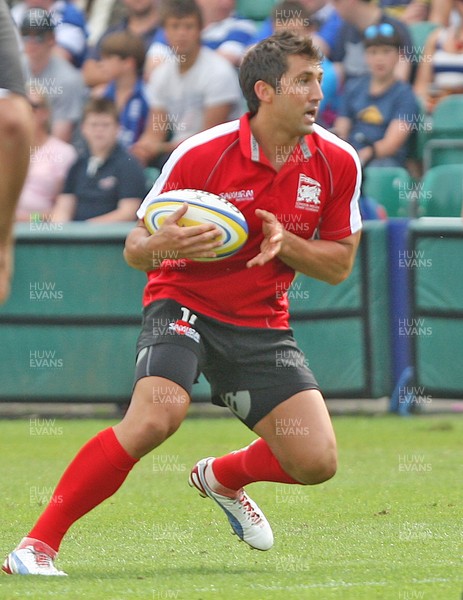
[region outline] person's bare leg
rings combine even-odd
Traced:
[[[10,93],[5,96],[0,96],[0,304],[8,298],[13,264],[12,229],[17,202],[27,174],[29,163],[32,126],[31,108],[25,97]]]

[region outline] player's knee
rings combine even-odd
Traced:
[[[282,464],[285,471],[300,483],[306,485],[312,485],[322,483],[330,479],[335,475],[337,468],[337,454],[335,445],[330,445],[322,451],[312,452],[297,456],[293,456]]]
[[[139,424],[136,431],[133,431],[133,436],[134,444],[137,449],[137,455],[141,456],[147,454],[165,441],[171,434],[171,428],[168,422],[162,419],[156,419],[148,417]]]

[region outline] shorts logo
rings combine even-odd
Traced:
[[[185,307],[181,307],[182,314],[182,318],[176,321],[169,324],[169,331],[176,334],[180,335],[184,335],[192,339],[199,344],[200,340],[200,334],[191,326],[197,321],[197,315],[191,313],[189,309]]]
[[[317,181],[301,173],[299,179],[296,202],[295,207],[299,209],[315,212],[319,212],[321,200],[320,201],[321,184]]]
[[[169,330],[170,332],[189,337],[198,343],[199,343],[200,339],[199,333],[186,322],[179,319],[175,322],[169,324]]]
[[[236,392],[231,392],[220,394],[220,398],[223,403],[230,408],[230,410],[243,420],[248,416],[251,409],[251,398],[249,390],[243,390]]]

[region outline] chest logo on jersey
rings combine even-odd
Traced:
[[[321,188],[321,184],[317,181],[301,173],[299,179],[295,207],[299,209],[315,212],[319,212],[321,200],[320,201]]]
[[[229,201],[233,201],[237,202],[244,201],[250,201],[254,200],[254,189],[243,189],[239,190],[226,192],[221,192],[219,195]]]

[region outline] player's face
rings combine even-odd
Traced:
[[[89,145],[90,149],[93,154],[103,153],[108,151],[113,147],[117,140],[119,125],[115,120],[113,116],[109,114],[90,113],[85,118],[82,124],[82,134]]]
[[[323,72],[319,64],[300,55],[288,56],[288,69],[283,75],[275,91],[273,105],[274,114],[281,128],[291,137],[298,137],[312,133],[320,103],[323,97],[321,83]]]
[[[201,43],[201,29],[197,17],[194,15],[179,18],[173,17],[167,18],[164,27],[165,34],[169,45],[178,57],[184,56],[189,57],[197,52]]]

